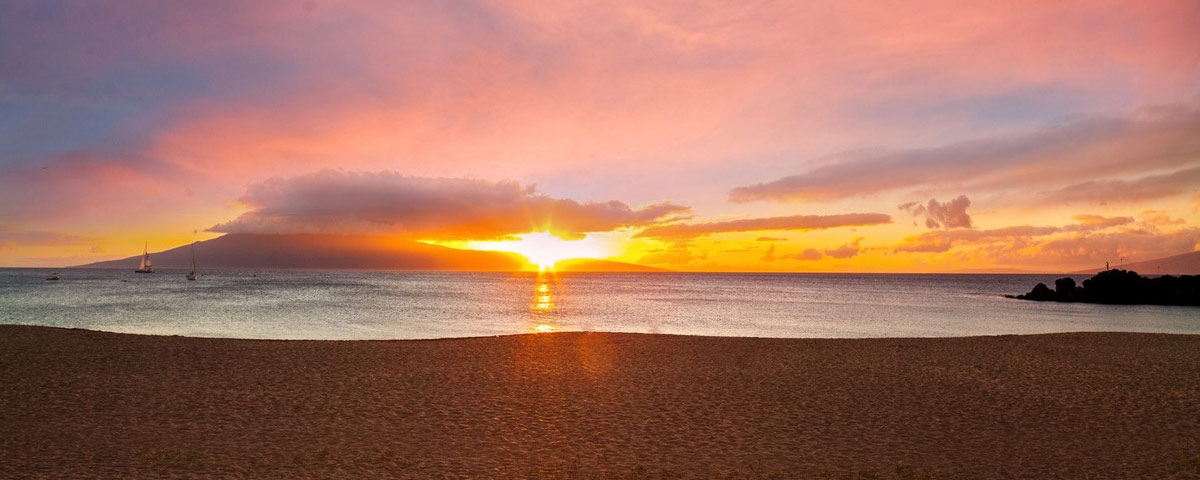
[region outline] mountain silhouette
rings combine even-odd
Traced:
[[[554,266],[554,270],[560,272],[669,272],[670,270],[637,264],[607,260],[584,258],[576,258],[574,259],[568,259],[557,262]]]
[[[387,237],[344,235],[302,234],[272,235],[260,234],[228,234],[209,240],[195,243],[195,254],[198,270],[215,269],[316,269],[413,270],[512,271],[535,269],[522,256],[510,253],[464,250]],[[153,264],[160,269],[190,269],[192,255],[191,244],[151,254]],[[136,268],[141,254],[124,259],[94,263],[79,266],[89,268]]]
[[[1157,259],[1131,263],[1113,264],[1113,268],[1136,271],[1144,275],[1195,275],[1200,274],[1200,251],[1196,251]],[[1103,267],[1098,266],[1094,269],[1071,272],[1075,274],[1093,274],[1103,271]]]

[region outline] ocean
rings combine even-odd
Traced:
[[[1028,302],[1004,298],[1005,294],[1026,293],[1038,282],[1052,284],[1060,275],[792,274],[744,273],[499,273],[307,271],[206,271],[198,281],[186,281],[184,270],[135,275],[132,271],[104,269],[64,269],[60,281],[47,281],[48,270],[0,269],[0,324],[41,325],[144,334],[263,339],[424,339],[485,336],[556,331],[592,331],[793,338],[936,337],[1092,331],[1200,333],[1200,309],[1194,307],[1128,306]]]

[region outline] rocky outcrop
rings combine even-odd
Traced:
[[[1111,269],[1099,273],[1077,286],[1073,278],[1062,278],[1055,281],[1055,287],[1052,291],[1047,285],[1039,283],[1027,294],[1006,297],[1036,301],[1078,302],[1108,304],[1140,304],[1200,306],[1200,276],[1183,275],[1179,276],[1142,277],[1133,271],[1116,269]]]

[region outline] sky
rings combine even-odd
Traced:
[[[463,248],[493,248],[500,242],[548,233],[593,256],[683,271],[821,271],[860,272],[1072,271],[1191,252],[1200,248],[1200,3],[1193,1],[843,1],[393,1],[0,1],[0,266],[64,266],[131,256],[236,233],[322,233],[389,236]]]

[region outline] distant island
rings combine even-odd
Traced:
[[[199,269],[305,269],[511,272],[537,270],[536,266],[518,254],[505,252],[465,250],[382,236],[319,234],[228,234],[219,237],[149,254],[153,256],[154,265],[160,269],[190,269],[194,253]],[[600,259],[568,259],[554,265],[557,272],[644,272],[665,270],[647,266]],[[125,258],[76,266],[80,268],[105,268],[132,269],[138,267],[141,254]]]
[[[1162,275],[1193,275],[1200,274],[1200,250],[1171,256],[1118,265],[1119,269],[1146,272],[1155,276]],[[1067,272],[1068,274],[1081,275],[1091,275],[1103,270],[1095,269]]]
[[[1055,287],[1052,291],[1046,284],[1039,283],[1027,294],[1005,297],[1025,300],[1132,305],[1136,304],[1200,306],[1200,276],[1186,275],[1176,277],[1169,275],[1154,277],[1144,277],[1131,270],[1111,269],[1098,273],[1078,286],[1073,278],[1061,278],[1055,281]]]

